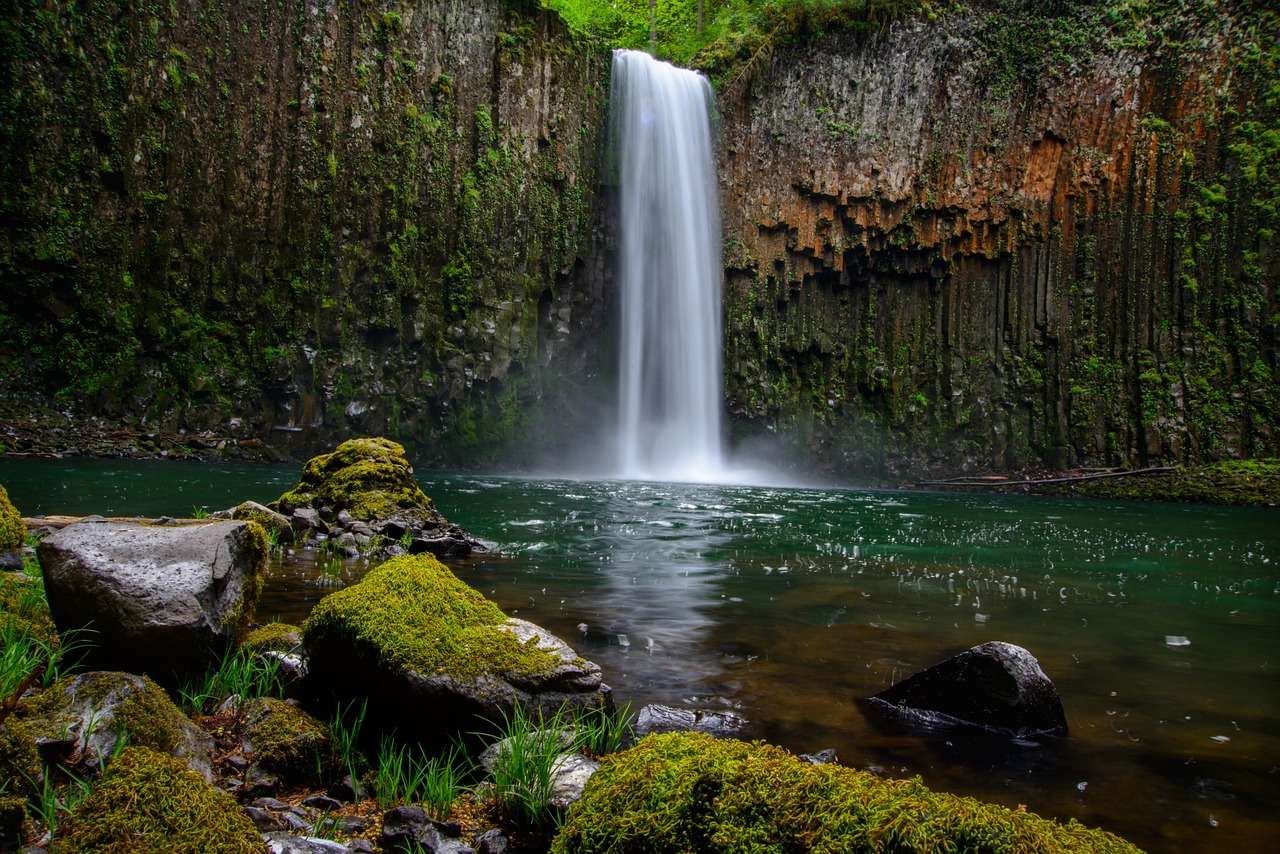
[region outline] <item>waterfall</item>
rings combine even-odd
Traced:
[[[710,124],[714,96],[708,81],[701,74],[656,60],[642,51],[618,50],[613,59],[610,129],[619,169],[619,274],[621,305],[618,473],[627,478],[697,481],[721,479],[723,464],[721,428],[721,323],[720,290],[722,274],[719,211]]]

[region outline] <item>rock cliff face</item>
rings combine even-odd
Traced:
[[[356,433],[393,433],[434,456],[475,457],[536,423],[546,398],[562,404],[596,360],[589,355],[602,321],[604,280],[592,211],[608,69],[608,53],[576,42],[554,15],[516,0],[443,0],[371,4],[313,0],[49,4],[24,0],[0,16],[0,370],[7,393],[36,392],[81,405],[81,410],[163,429],[211,429],[261,436],[296,452]]]
[[[771,431],[788,436],[825,465],[846,473],[890,475],[992,467],[1134,464],[1273,453],[1280,447],[1276,228],[1277,166],[1276,15],[1253,4],[1158,2],[1143,22],[1076,14],[1085,5],[1059,4],[1060,18],[1012,1],[980,4],[936,23],[905,19],[872,34],[841,33],[767,53],[722,93],[722,179],[726,236],[726,386],[740,432]]]

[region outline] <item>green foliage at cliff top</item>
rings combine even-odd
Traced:
[[[444,674],[461,678],[486,674],[547,672],[558,660],[532,642],[523,645],[513,634],[500,628],[507,618],[498,606],[457,578],[432,555],[395,557],[370,572],[357,584],[327,596],[317,604],[303,625],[304,644],[309,648],[324,642],[362,645],[372,649],[383,664],[428,675]]]
[[[10,500],[6,489],[0,484],[0,550],[18,549],[23,546],[26,534],[26,528],[19,513]]]
[[[332,452],[314,457],[305,464],[299,483],[279,497],[271,506],[283,510],[324,505],[338,510],[347,509],[354,518],[365,520],[388,517],[400,509],[432,511],[432,503],[413,479],[413,471],[400,444],[385,438],[356,438],[342,443]]]
[[[1116,836],[1072,821],[1062,825],[1031,813],[931,791],[919,779],[891,780],[837,765],[812,765],[767,744],[716,739],[700,733],[653,735],[626,752],[607,757],[574,806],[553,845],[554,854],[679,851],[686,852],[926,852],[943,851],[1002,852],[1137,852],[1135,847]]]
[[[698,27],[699,0],[657,0],[655,7],[656,56],[704,70],[717,79],[727,79],[736,68],[779,39],[828,30],[873,27],[904,13],[931,12],[945,3],[928,0],[702,0],[702,28]],[[650,0],[542,0],[543,5],[556,11],[573,30],[605,40],[617,47],[646,48],[650,46]]]
[[[256,828],[230,795],[212,787],[178,760],[146,748],[132,746],[123,751],[89,795],[73,812],[57,850],[71,854],[78,852],[183,852],[187,854],[241,854],[265,852],[266,848]]]

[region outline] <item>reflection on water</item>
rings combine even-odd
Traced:
[[[732,706],[757,724],[759,734],[800,752],[835,746],[845,763],[896,775],[921,774],[931,785],[1112,829],[1153,850],[1271,850],[1280,832],[1272,813],[1280,784],[1280,515],[1275,511],[1020,498],[426,475],[422,484],[448,515],[502,550],[455,565],[460,575],[510,611],[548,626],[602,666],[621,701]],[[1072,734],[1061,740],[1008,742],[950,730],[928,732],[869,718],[855,701],[942,657],[991,638],[1022,644],[1035,653],[1062,693]],[[296,468],[0,462],[0,477],[25,511],[181,513],[197,502],[222,507],[247,497],[269,499],[293,479]],[[327,578],[304,552],[277,566],[260,607],[263,616],[298,620],[327,591],[361,576],[358,562]]]

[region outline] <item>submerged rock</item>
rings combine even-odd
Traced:
[[[738,737],[745,731],[748,725],[747,720],[741,716],[731,712],[680,709],[659,704],[651,704],[642,708],[638,714],[634,729],[637,738],[653,733],[683,732],[687,731],[700,732],[719,737]]]
[[[51,613],[60,631],[89,627],[94,634],[85,656],[88,666],[148,673],[158,678],[204,671],[228,645],[238,639],[251,620],[265,572],[268,549],[265,533],[256,522],[217,521],[173,526],[158,526],[119,522],[82,522],[70,525],[42,541],[38,549]]]
[[[272,510],[291,519],[293,529],[303,536],[322,534],[341,538],[344,549],[356,550],[356,535],[368,538],[379,535],[371,547],[366,539],[366,548],[381,553],[394,544],[414,554],[428,552],[438,556],[464,556],[484,546],[442,516],[418,485],[401,445],[385,438],[357,438],[342,443],[333,452],[316,456],[305,464],[299,483],[271,503]]]
[[[1021,737],[1039,734],[1066,734],[1067,725],[1061,701],[1053,684],[1034,657],[1024,648],[1004,642],[994,641],[976,646],[910,677],[871,698],[871,702],[908,714],[923,714],[934,721],[966,723]]]
[[[603,683],[599,667],[577,655],[566,643],[532,623],[508,618],[496,605],[465,584],[430,555],[396,557],[373,570],[359,583],[327,596],[316,605],[303,627],[310,682],[350,697],[369,697],[369,714],[400,725],[401,732],[432,739],[454,731],[470,731],[509,714],[518,703],[532,715],[606,707],[610,701],[610,689]]]

